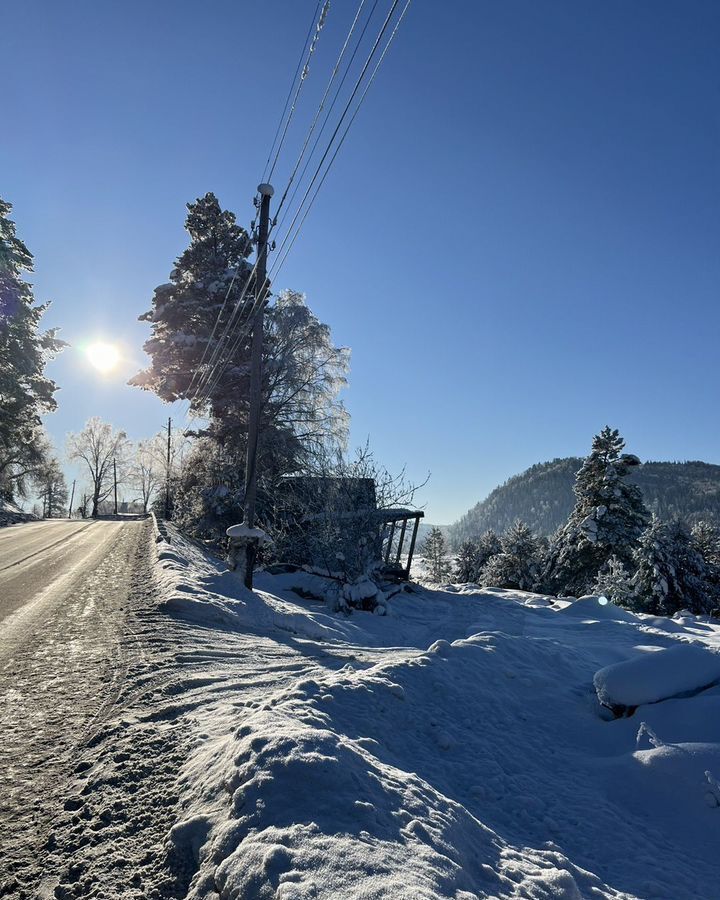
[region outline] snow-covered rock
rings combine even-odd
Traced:
[[[692,692],[696,692],[720,681],[720,653],[697,644],[687,643],[665,649],[653,649],[628,660],[605,667],[595,673],[593,681],[598,698],[601,704],[610,708],[622,708],[635,707]]]

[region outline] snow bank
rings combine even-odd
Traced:
[[[606,721],[598,716],[590,685],[603,671],[602,685],[638,687],[638,678],[611,675],[647,658],[660,668],[647,676],[647,685],[666,678],[668,669],[701,672],[696,650],[715,663],[720,657],[720,627],[693,619],[662,632],[651,619],[599,604],[596,597],[561,603],[520,592],[414,589],[390,599],[387,616],[333,613],[326,604],[294,593],[295,574],[259,574],[256,593],[245,592],[237,577],[179,536],[160,549],[165,609],[183,620],[184,649],[177,690],[184,690],[194,749],[179,781],[184,813],[167,837],[195,873],[187,896],[193,900],[306,900],[529,898],[533,900],[646,897],[687,900],[716,895],[720,833],[720,788],[720,688],[645,707],[643,732],[636,717]],[[667,667],[653,659],[676,659],[676,649],[685,661]],[[195,648],[187,648],[196,622]]]
[[[24,512],[16,505],[12,502],[0,499],[0,527],[15,524],[32,521],[37,521],[37,517],[30,513]]]
[[[655,649],[629,660],[608,666],[595,673],[593,682],[600,703],[610,708],[620,708],[635,707],[692,692],[696,692],[720,681],[720,654],[698,644],[682,644],[666,649]]]

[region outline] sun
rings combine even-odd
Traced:
[[[116,346],[102,341],[96,341],[87,346],[86,351],[87,358],[92,366],[100,372],[110,372],[115,368],[120,360],[120,354]]]

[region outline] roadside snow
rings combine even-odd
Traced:
[[[193,750],[180,775],[183,814],[168,836],[168,846],[192,861],[194,874],[187,897],[253,900],[311,898],[524,898],[663,897],[675,900],[716,896],[720,869],[720,687],[664,702],[662,697],[699,688],[719,658],[720,625],[691,616],[671,621],[636,615],[590,598],[567,602],[516,591],[482,591],[471,585],[404,591],[386,602],[387,615],[333,613],[327,604],[300,597],[294,576],[261,574],[254,594],[223,566],[171,531],[171,544],[159,543],[158,568],[164,583],[162,607],[183,628],[184,648],[178,658]],[[610,720],[595,696],[594,677],[615,696],[642,704],[634,716]]]

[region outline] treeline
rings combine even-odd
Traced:
[[[592,449],[577,473],[574,485],[574,503],[566,520],[550,538],[535,534],[527,524],[517,520],[500,537],[491,529],[477,538],[466,538],[458,548],[456,566],[451,572],[440,531],[435,529],[424,547],[432,575],[438,582],[449,577],[459,582],[576,597],[596,593],[632,610],[668,616],[685,609],[695,614],[711,613],[720,609],[720,528],[713,522],[698,520],[691,526],[679,518],[663,520],[650,510],[631,474],[641,465],[636,456],[621,453],[625,444],[617,431],[606,428],[593,439]]]
[[[504,532],[518,519],[524,521],[534,533],[550,536],[567,519],[574,505],[573,486],[582,458],[570,457],[537,464],[493,490],[487,498],[476,505],[447,530],[453,546],[458,547],[464,540],[475,538],[487,531]],[[628,478],[641,489],[648,510],[664,520],[680,519],[689,525],[704,521],[720,524],[720,466],[698,461],[683,462],[647,462],[632,471]]]

